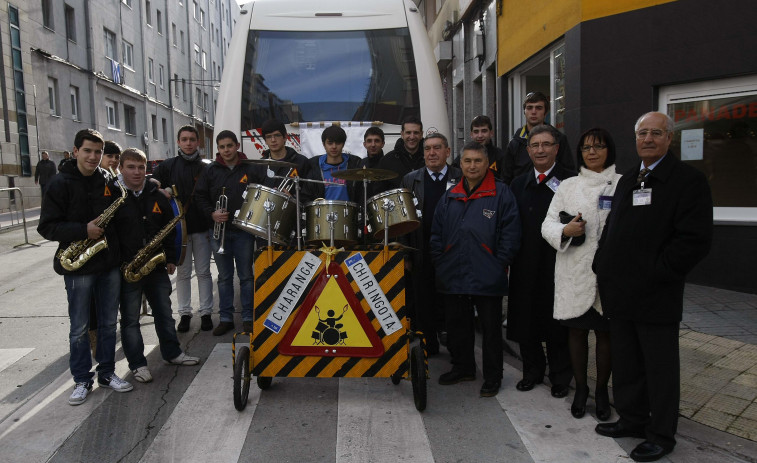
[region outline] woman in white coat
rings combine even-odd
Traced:
[[[578,419],[584,416],[589,390],[587,382],[588,336],[590,330],[594,330],[596,338],[597,383],[595,397],[597,419],[607,421],[611,414],[607,387],[611,371],[609,322],[603,315],[597,287],[596,277],[591,268],[592,263],[604,225],[612,204],[612,197],[621,175],[615,172],[615,145],[609,133],[602,128],[593,128],[582,134],[577,147],[577,160],[580,170],[578,176],[564,180],[555,194],[542,227],[542,234],[545,240],[556,249],[554,317],[570,328],[569,345],[572,366],[576,383],[576,390],[570,412]]]

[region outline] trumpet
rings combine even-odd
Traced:
[[[226,222],[214,222],[213,239],[220,239],[220,245],[217,254],[225,254],[224,248],[225,234]],[[216,211],[226,211],[228,202],[228,198],[225,194],[225,187],[223,187],[221,194],[218,199],[216,203]]]

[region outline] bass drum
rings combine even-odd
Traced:
[[[413,195],[408,189],[402,188],[385,191],[368,199],[368,204],[370,231],[375,239],[379,240],[383,240],[385,227],[384,220],[384,216],[385,212],[383,206],[386,203],[389,207],[388,217],[389,229],[389,238],[400,236],[406,234],[415,230],[420,224],[417,214]]]
[[[329,214],[335,214],[334,231],[334,242],[336,247],[352,244],[358,241],[358,205],[352,202],[332,200],[317,199],[305,205],[306,224],[305,241],[309,243],[318,243],[322,242],[326,244],[330,243],[330,224],[328,220]]]
[[[232,224],[247,232],[267,240],[268,234],[268,213],[266,206],[270,211],[271,236],[274,244],[288,245],[295,232],[296,225],[296,202],[288,195],[277,190],[258,184],[250,184],[243,195],[245,200],[240,209],[235,212]]]
[[[177,258],[177,266],[181,265],[185,258],[187,246],[187,228],[185,219],[183,217],[178,223],[175,228],[176,233],[174,243],[175,250]],[[173,196],[169,200],[174,216],[175,217],[181,214],[183,210],[181,203],[177,197]]]

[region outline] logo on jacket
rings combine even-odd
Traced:
[[[248,183],[248,178],[246,174],[241,178],[239,183]]]
[[[495,212],[494,210],[483,209],[483,214],[486,218],[490,219],[494,216]]]
[[[489,167],[489,169],[496,172],[497,170],[498,172],[497,163],[495,160]]]
[[[159,207],[157,201],[156,201],[152,210],[153,214],[154,213],[162,214],[162,210]]]
[[[104,189],[104,196],[106,197],[111,196],[111,193],[107,185],[106,185]]]

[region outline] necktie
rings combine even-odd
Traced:
[[[439,181],[441,179],[442,175],[442,173],[440,172],[435,172],[432,174],[434,178],[434,181]]]
[[[637,178],[637,184],[641,184],[645,179],[651,170],[645,167],[646,168],[641,169]]]
[[[544,180],[546,177],[546,175],[542,173],[540,174],[539,174],[537,178],[538,178],[538,183],[541,184]]]

